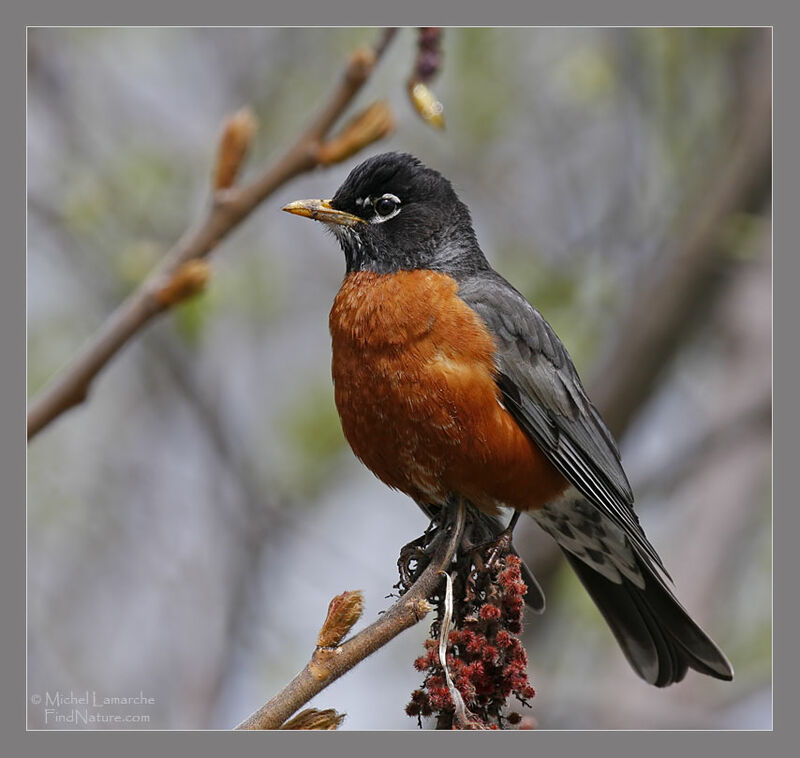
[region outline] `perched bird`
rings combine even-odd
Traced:
[[[455,497],[464,499],[482,514],[486,531],[501,531],[500,508],[507,507],[530,514],[557,542],[607,622],[633,669],[646,681],[660,688],[682,680],[689,668],[722,680],[732,680],[732,667],[715,643],[700,629],[676,599],[661,560],[644,533],[632,508],[633,497],[614,439],[584,389],[565,347],[540,313],[488,263],[476,239],[469,211],[446,178],[408,154],[390,153],[374,156],[354,168],[332,199],[293,201],[283,210],[323,222],[335,235],[346,257],[346,275],[330,312],[335,399],[346,439],[359,459],[386,484],[411,496],[430,516]],[[528,594],[529,604],[541,610],[545,599],[535,581]]]

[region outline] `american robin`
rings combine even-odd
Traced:
[[[346,275],[330,312],[335,399],[346,439],[355,453],[384,483],[409,495],[430,515],[457,496],[482,512],[487,529],[498,528],[501,507],[530,514],[556,541],[605,618],[633,669],[646,681],[660,688],[682,680],[689,668],[719,679],[731,680],[734,672],[724,654],[690,617],[674,595],[664,566],[642,529],[632,507],[633,497],[614,439],[584,389],[567,351],[543,316],[488,263],[476,239],[469,211],[446,178],[408,154],[384,153],[355,167],[331,200],[301,200],[285,206],[286,211],[325,223],[337,238],[346,258]],[[540,611],[545,601],[535,582],[527,597]]]

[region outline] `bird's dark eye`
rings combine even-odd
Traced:
[[[395,211],[399,204],[399,201],[392,197],[385,196],[380,198],[375,202],[374,207],[377,214],[381,216],[389,216]]]

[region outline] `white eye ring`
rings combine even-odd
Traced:
[[[375,215],[370,220],[371,223],[382,223],[394,217],[400,213],[401,207],[400,208],[401,203],[400,199],[391,193],[384,193],[381,197],[374,201],[369,202],[375,210]],[[377,209],[379,203],[383,200],[388,200],[393,202],[395,206],[392,211],[384,215],[380,214]]]

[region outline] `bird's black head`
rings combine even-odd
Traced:
[[[336,236],[344,252],[348,272],[366,270],[389,274],[401,270],[428,269],[441,271],[459,279],[488,266],[475,238],[468,209],[458,198],[449,181],[411,155],[400,153],[386,153],[371,158],[355,167],[330,201],[310,200],[291,203],[284,210],[325,222]]]

